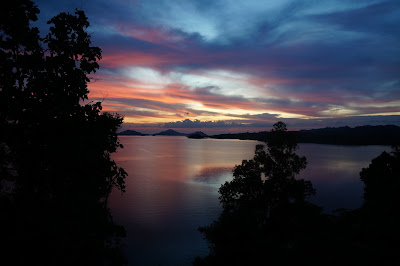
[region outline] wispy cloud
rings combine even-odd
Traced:
[[[318,1],[239,1],[227,0],[205,1],[186,0],[114,1],[81,1],[75,0],[60,2],[38,0],[44,21],[61,11],[73,12],[74,8],[83,8],[89,17],[94,44],[102,47],[103,53],[100,70],[94,77],[98,80],[89,85],[92,99],[103,101],[104,110],[124,114],[127,122],[136,122],[142,126],[190,120],[189,125],[216,125],[208,121],[221,121],[245,125],[262,125],[264,117],[285,119],[300,126],[331,125],[339,121],[351,124],[356,120],[366,124],[369,117],[384,123],[395,120],[400,113],[400,1],[372,0],[352,1],[340,0]],[[37,25],[45,25],[42,20]]]

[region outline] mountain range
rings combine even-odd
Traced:
[[[391,145],[400,144],[400,127],[393,125],[387,125],[383,126],[359,126],[354,128],[346,127],[341,127],[335,128],[329,127],[325,128],[295,131],[288,131],[296,136],[298,143],[311,143],[326,144],[349,145]],[[218,139],[230,139],[253,140],[264,141],[268,139],[269,132],[265,131],[250,133],[237,133],[223,134],[208,136],[200,130],[190,134],[181,133],[171,129],[167,130],[152,135],[155,136],[186,136],[190,138],[199,139],[208,137]],[[132,130],[127,130],[118,134],[121,135],[145,136],[145,134]]]

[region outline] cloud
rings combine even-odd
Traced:
[[[237,127],[241,127],[245,126],[242,123],[238,122],[218,121],[201,121],[196,119],[196,120],[185,119],[185,120],[173,122],[169,122],[164,124],[164,128],[226,128]]]
[[[164,123],[163,128],[182,128],[199,129],[231,128],[236,129],[237,132],[243,132],[243,130],[248,130],[252,131],[264,128],[271,128],[273,124],[279,121],[285,122],[291,130],[296,130],[306,128],[336,127],[347,126],[352,127],[366,125],[395,125],[400,126],[400,115],[386,116],[360,116],[337,118],[313,119],[281,118],[274,114],[264,113],[266,114],[257,115],[253,117],[255,119],[250,119],[245,122],[239,120],[225,121],[205,121],[185,119],[186,120]]]
[[[100,63],[101,69],[93,76],[98,80],[89,85],[93,99],[103,100],[106,111],[113,111],[125,114],[126,121],[150,124],[179,121],[186,118],[192,121],[223,121],[231,123],[263,126],[276,118],[283,119],[300,126],[305,125],[309,126],[360,121],[368,123],[367,115],[385,124],[384,114],[389,120],[400,113],[400,5],[399,1],[370,0],[356,1],[337,0],[317,1],[294,1],[290,0],[256,1],[210,0],[201,1],[189,0],[110,1],[106,0],[62,1],[36,0],[41,10],[39,25],[43,26],[50,17],[62,11],[73,12],[76,7],[84,9],[89,17],[94,44],[102,47],[103,59]]]

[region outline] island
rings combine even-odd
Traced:
[[[127,130],[123,131],[117,134],[119,135],[134,136],[144,136],[148,134],[143,134],[139,132],[132,130]]]
[[[204,132],[200,131],[197,131],[193,133],[188,135],[187,137],[193,139],[201,139],[208,138],[208,134],[207,136]]]

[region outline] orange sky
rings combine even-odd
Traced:
[[[153,133],[168,126],[183,131],[198,128],[213,131],[252,131],[270,128],[275,121],[284,120],[290,128],[392,124],[400,125],[400,36],[397,28],[400,23],[399,1],[391,1],[331,3],[308,1],[249,1],[232,3],[227,0],[218,0],[206,3],[195,1],[116,1],[111,4],[107,1],[100,0],[95,2],[85,2],[84,9],[91,24],[88,30],[92,36],[93,45],[98,46],[102,49],[101,67],[89,85],[91,101],[102,101],[105,111],[119,113],[125,116],[124,128],[132,128]],[[73,12],[72,7],[83,5],[77,0],[54,2],[38,0],[37,3],[41,11],[39,25],[60,12]]]

